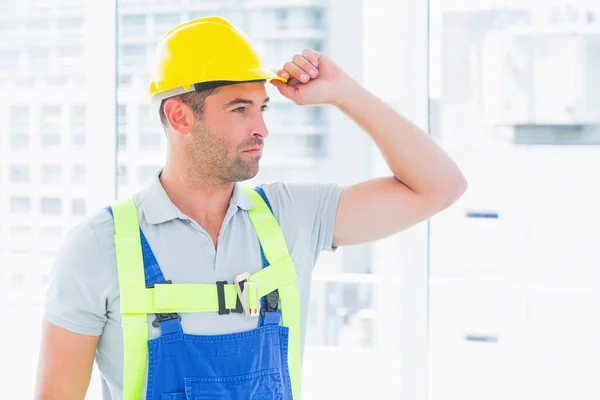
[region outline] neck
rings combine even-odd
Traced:
[[[234,185],[230,182],[219,182],[209,179],[203,179],[189,169],[176,168],[176,167],[167,163],[160,177],[160,181],[165,191],[172,202],[180,211],[194,220],[206,229],[211,225],[217,224],[220,225],[227,211],[232,194]]]

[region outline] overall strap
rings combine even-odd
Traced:
[[[273,215],[270,208],[257,191],[247,188],[242,188],[255,207],[247,211],[264,251],[269,267],[253,275],[255,277],[269,270],[278,270],[282,271],[295,270],[282,232],[276,219]],[[288,365],[291,379],[293,396],[294,400],[300,399],[301,391],[300,333],[300,300],[295,279],[286,284],[277,286],[281,305],[281,314],[282,324],[289,328]]]
[[[274,291],[261,298],[261,310],[265,311],[261,313],[259,319],[259,326],[270,325],[279,325],[281,321],[281,316],[279,308],[279,294],[277,290]],[[261,187],[258,186],[253,189],[260,195],[272,214],[273,212],[272,207],[264,191]],[[266,258],[262,244],[259,239],[260,250],[262,263],[262,268],[267,268],[269,264]],[[265,300],[267,300],[267,307],[265,307]]]
[[[112,206],[110,211],[114,218],[115,234],[115,246],[121,307],[128,298],[134,297],[136,292],[146,287],[146,280],[151,279],[165,281],[156,262],[156,269],[149,262],[150,268],[144,268],[144,256],[148,257],[149,246],[139,227],[136,208],[133,199],[119,202]],[[140,371],[145,371],[147,362],[148,320],[147,314],[139,312],[134,313],[122,311],[123,351],[123,400],[140,399],[143,390],[144,376]]]
[[[146,288],[152,288],[157,284],[166,284],[171,282],[166,281],[156,258],[143,232],[138,224],[139,234],[142,254],[144,278]],[[156,328],[160,327],[161,334],[182,333],[183,331],[180,322],[180,317],[175,313],[168,313],[164,314],[157,314],[155,319],[152,324]],[[105,208],[114,218],[114,214],[112,206]],[[120,298],[123,299],[122,293]],[[123,301],[121,305],[123,306]]]

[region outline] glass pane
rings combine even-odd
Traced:
[[[61,214],[62,210],[62,199],[58,198],[41,198],[41,213],[48,215],[57,215]]]
[[[58,185],[62,183],[62,165],[48,165],[46,164],[41,166],[41,176],[42,184],[47,185]]]
[[[12,165],[10,168],[10,183],[29,183],[31,178],[30,175],[30,165]]]
[[[81,185],[85,185],[87,183],[86,172],[86,166],[84,165],[74,165],[72,168],[72,184],[77,186]]]
[[[430,399],[594,399],[600,396],[595,374],[600,364],[600,325],[596,317],[600,301],[600,256],[596,240],[600,235],[600,191],[596,190],[600,177],[600,86],[594,83],[600,64],[600,6],[583,0],[546,2],[530,1],[508,3],[487,1],[470,4],[431,0],[431,55],[430,98],[432,135],[456,158],[469,181],[469,190],[460,202],[431,221],[430,329]]]
[[[31,198],[23,197],[10,197],[10,208],[9,210],[11,214],[20,214],[27,213],[31,212],[32,205],[31,204]]]

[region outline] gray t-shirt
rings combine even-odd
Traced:
[[[80,334],[101,336],[96,355],[96,361],[103,380],[103,399],[122,399],[123,351],[119,294],[115,256],[113,219],[105,209],[87,218],[72,231],[60,250],[53,268],[45,306],[44,319],[56,325]],[[149,184],[134,196],[140,224],[166,279],[178,283],[212,283],[223,280],[230,282],[241,272],[256,272],[262,268],[259,244],[246,211],[253,206],[237,183],[219,235],[217,250],[204,229],[178,210],[166,194],[156,174]],[[301,300],[301,350],[303,354],[304,349],[312,270],[321,250],[333,251],[332,245],[335,216],[342,188],[335,184],[276,183],[262,185],[282,230],[297,272],[297,285]],[[188,334],[223,334],[255,329],[258,319],[238,314],[220,316],[216,313],[182,314],[182,328]],[[151,326],[154,315],[149,315],[149,338],[159,337],[160,330]]]

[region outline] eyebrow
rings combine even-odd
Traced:
[[[250,105],[254,105],[254,102],[251,100],[243,98],[237,98],[233,100],[224,105],[224,108],[228,108],[235,105],[243,104]],[[263,102],[263,104],[269,102],[270,98],[266,97]]]

